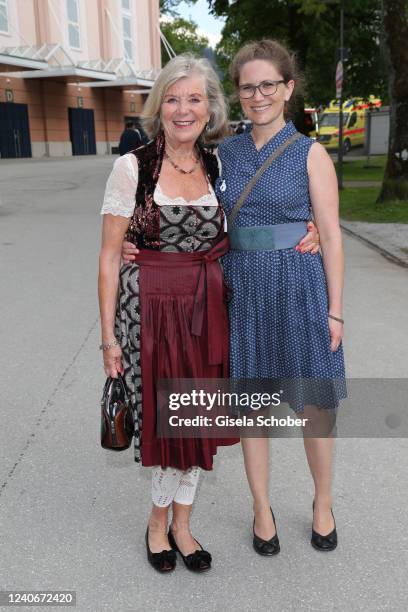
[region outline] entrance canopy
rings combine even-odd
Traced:
[[[0,70],[5,70],[8,72],[15,69],[16,67],[25,69],[29,71],[39,69],[37,70],[46,69],[48,66],[47,61],[43,59],[42,55],[39,53],[40,49],[30,46],[24,47],[10,47],[0,48]]]
[[[40,47],[33,46],[19,47],[11,47],[0,49],[0,76],[28,79],[51,79],[76,84],[80,82],[86,87],[105,87],[110,86],[122,88],[139,86],[147,90],[151,88],[159,71],[154,69],[148,70],[137,70],[134,64],[129,59],[115,58],[108,60],[97,59],[93,60],[76,62],[65,48],[59,44],[47,44]],[[17,66],[21,70],[14,70]]]

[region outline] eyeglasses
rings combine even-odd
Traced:
[[[248,99],[253,97],[258,89],[263,96],[268,96],[276,94],[278,87],[279,83],[285,83],[285,80],[271,81],[262,81],[259,85],[246,84],[238,87],[238,91],[239,97],[243,99]]]

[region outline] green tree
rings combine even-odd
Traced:
[[[177,15],[177,11],[176,9],[179,4],[180,4],[180,0],[160,0],[159,6],[160,14],[166,14],[170,15],[175,16]],[[197,0],[190,0],[190,2],[190,3],[194,3]],[[185,0],[188,2],[189,0]]]
[[[329,3],[325,0],[238,0],[231,4],[226,0],[208,0],[210,8],[215,14],[227,18],[218,50],[224,69],[238,49],[245,42],[265,37],[278,39],[296,53],[299,66],[305,77],[307,100],[315,104],[329,101],[335,94],[334,78],[339,42],[339,3],[333,0]],[[345,45],[350,51],[345,67],[344,92],[346,96],[357,95],[366,96],[373,94],[384,97],[387,91],[385,69],[380,46],[381,19],[380,0],[345,0]]]
[[[388,157],[382,189],[379,198],[380,202],[395,200],[408,200],[408,49],[407,45],[408,35],[408,4],[406,0],[383,0],[384,44],[389,72],[390,104],[390,128]]]
[[[209,44],[208,39],[204,36],[197,34],[197,24],[192,21],[179,17],[174,17],[170,20],[163,20],[160,25],[161,30],[174,51],[177,55],[187,52],[190,52],[196,55],[201,56]],[[162,65],[164,66],[170,59],[163,43],[162,44]]]

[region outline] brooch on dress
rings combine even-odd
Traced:
[[[225,192],[226,190],[226,183],[224,179],[223,179],[220,184],[220,188],[219,188],[221,192]]]

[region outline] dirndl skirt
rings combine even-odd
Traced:
[[[226,290],[219,258],[228,250],[228,239],[225,238],[209,250],[189,253],[173,253],[142,249],[137,256],[135,263],[125,266],[121,275],[118,317],[122,338],[123,363],[125,370],[125,380],[135,404],[135,459],[145,466],[173,467],[184,470],[196,465],[206,470],[211,470],[218,446],[231,445],[239,442],[239,438],[226,438],[182,437],[172,438],[158,437],[156,433],[157,421],[157,383],[160,379],[213,378],[227,378],[229,374],[229,344]],[[129,282],[137,267],[138,273],[138,304],[135,299],[132,307]],[[135,312],[138,319],[135,324]]]

